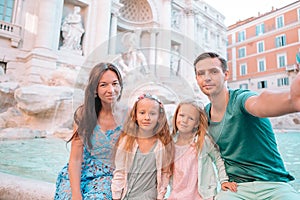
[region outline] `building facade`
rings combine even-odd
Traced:
[[[169,114],[173,114],[174,105],[184,96],[196,96],[206,102],[205,96],[200,92],[196,83],[193,64],[195,57],[205,50],[215,51],[222,55],[226,55],[226,28],[223,15],[203,1],[186,0],[44,0],[0,0],[0,128],[12,128],[29,127],[34,130],[45,130],[50,133],[54,133],[61,128],[71,128],[74,110],[82,103],[89,71],[96,63],[108,61],[117,64],[124,76],[124,88],[121,100],[131,105],[130,101],[138,94],[148,92],[157,95],[164,103]]]
[[[274,90],[284,90],[288,88],[292,81],[294,76],[298,73],[299,69],[300,35],[300,0],[278,9],[273,8],[270,12],[238,22],[228,27],[227,34],[227,55],[228,65],[230,72],[230,77],[228,85],[233,88],[247,88],[259,92],[266,88]]]
[[[159,66],[172,67],[172,55],[181,54],[181,68],[175,69],[176,73],[188,78],[190,73],[185,70],[185,66],[190,66],[195,56],[203,50],[212,50],[224,55],[226,54],[226,28],[224,24],[224,16],[203,1],[185,0],[162,0],[158,1],[152,0],[62,0],[2,0],[0,4],[0,60],[4,73],[9,74],[23,85],[43,82],[41,75],[49,75],[60,67],[77,66],[82,67],[89,59],[93,61],[110,58],[115,59],[127,50],[124,44],[128,39],[123,35],[129,32],[135,35],[135,47],[142,51],[148,64],[156,67],[156,71],[160,71]],[[97,51],[97,60],[93,55]]]

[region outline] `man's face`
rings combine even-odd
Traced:
[[[205,58],[207,59],[200,60],[196,65],[196,79],[199,86],[202,92],[209,97],[216,95],[224,88],[224,85],[228,78],[228,74],[227,70],[225,73],[222,71],[220,59],[216,58]]]

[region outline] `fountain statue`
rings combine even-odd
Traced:
[[[61,28],[62,32],[63,42],[61,49],[69,50],[82,54],[81,39],[82,36],[85,31],[84,30],[80,13],[81,8],[78,6],[74,6],[74,11],[67,16],[64,20]]]

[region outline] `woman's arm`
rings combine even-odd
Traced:
[[[83,143],[77,133],[74,137],[71,144],[71,151],[69,161],[69,166],[68,170],[69,170],[70,183],[72,195],[72,199],[81,200],[82,198],[80,183],[81,183],[81,167],[83,159]],[[77,127],[78,126],[74,125],[74,134],[77,129]]]

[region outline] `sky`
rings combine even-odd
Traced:
[[[296,1],[298,0],[203,0],[206,2],[210,5],[212,6],[222,14],[225,16],[225,25],[228,26],[233,24],[240,20],[243,20],[253,16],[258,16],[258,11],[262,14],[268,12],[272,10],[272,6],[273,6],[275,10],[276,8],[280,8]]]

